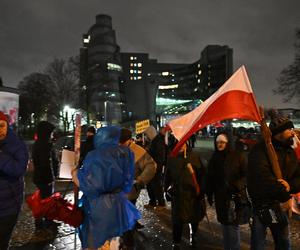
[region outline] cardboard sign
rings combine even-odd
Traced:
[[[62,154],[60,167],[59,172],[59,178],[61,178],[72,179],[71,172],[71,171],[75,166],[75,153],[76,152],[64,149],[63,148]]]
[[[148,119],[146,120],[144,120],[136,123],[136,134],[139,134],[144,132],[150,125],[150,120]]]

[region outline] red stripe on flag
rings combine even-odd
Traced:
[[[200,129],[206,127],[207,125],[215,123],[222,120],[231,119],[235,118],[240,119],[250,120],[258,122],[260,121],[260,117],[253,94],[238,90],[231,90],[221,95],[212,103],[209,106],[203,114],[196,120],[191,128],[182,138],[177,144],[173,151],[172,150],[172,155],[176,155],[180,148],[189,137]]]

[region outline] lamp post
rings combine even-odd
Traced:
[[[84,34],[83,37],[83,47],[81,50],[81,59],[80,57],[81,62],[80,66],[82,67],[81,72],[81,82],[84,82],[82,89],[84,91],[85,95],[85,101],[86,115],[87,123],[89,126],[90,122],[90,118],[89,105],[90,107],[89,98],[89,76],[88,57],[88,48],[90,40],[90,38],[91,38],[89,34]]]
[[[107,109],[108,101],[104,101],[104,119],[106,123],[106,126],[108,124],[107,117]]]

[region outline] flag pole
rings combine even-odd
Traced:
[[[74,162],[75,167],[79,166],[78,165],[79,160],[80,156],[80,151],[81,133],[81,114],[77,113],[75,119],[75,124],[74,141],[74,145],[75,157]],[[78,201],[79,187],[74,183],[73,191],[74,193],[74,203],[77,207],[78,204]],[[75,228],[74,235],[74,250],[76,250],[77,244],[76,230]]]
[[[282,174],[276,152],[272,143],[271,137],[272,135],[270,130],[266,123],[264,114],[264,110],[261,106],[259,110],[262,118],[260,122],[262,135],[266,145],[268,157],[271,163],[272,170],[277,180],[282,180]],[[288,216],[291,217],[292,215],[292,199],[291,199],[286,202],[282,203],[282,208],[287,211]],[[287,190],[290,187],[286,187]]]
[[[265,142],[266,148],[267,146],[267,151],[270,162],[271,162],[272,170],[277,179],[282,179],[282,174],[278,160],[278,158],[272,143],[271,136],[271,132],[266,123],[264,114],[264,110],[261,106],[259,110],[260,112],[261,118],[262,118],[260,122],[262,135]]]

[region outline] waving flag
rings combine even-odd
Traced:
[[[179,141],[171,154],[176,154],[183,143],[194,133],[200,129],[210,124],[212,124],[222,120],[237,118],[259,122],[261,118],[249,80],[244,66],[241,66],[212,96],[202,103],[196,108],[190,112],[178,118],[171,120],[167,125],[172,131],[176,139]]]

